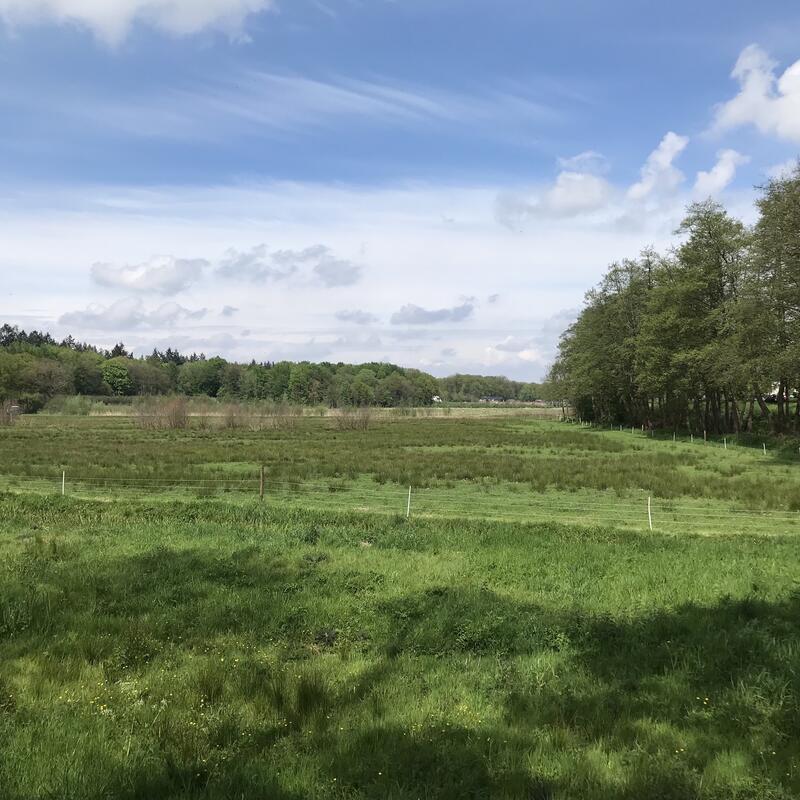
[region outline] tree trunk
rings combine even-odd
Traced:
[[[756,396],[756,399],[759,405],[763,419],[771,422],[772,414],[767,405],[762,394],[758,393]]]
[[[738,434],[741,429],[741,422],[738,401],[734,395],[731,400],[730,406],[731,416],[731,426],[734,433]],[[726,406],[728,402],[727,395],[726,397]]]
[[[751,397],[749,402],[748,407],[743,426],[747,433],[752,433],[754,412],[755,398]]]

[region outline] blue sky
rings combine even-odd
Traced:
[[[557,337],[608,263],[653,244],[665,248],[686,203],[711,194],[749,221],[755,186],[784,167],[800,152],[800,6],[791,2],[624,3],[431,0],[0,0],[0,224],[4,230],[2,318],[106,344],[121,337],[139,352],[169,343],[237,358],[386,359],[444,374],[463,369],[537,380],[550,362]]]

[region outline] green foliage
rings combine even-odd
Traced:
[[[104,382],[109,386],[113,394],[118,395],[131,395],[134,391],[134,383],[130,373],[129,364],[130,359],[122,358],[115,358],[104,363],[101,370]]]
[[[748,230],[714,201],[691,204],[677,232],[683,242],[666,258],[647,250],[640,259],[612,265],[598,288],[587,293],[586,306],[576,323],[564,334],[550,378],[583,419],[709,432],[752,431],[759,421],[771,424],[774,430],[800,429],[800,186],[800,166],[791,177],[769,182],[759,202],[760,216],[754,230]],[[771,395],[776,403],[775,414],[765,400]]]
[[[78,342],[69,337],[58,345],[50,335],[34,331],[28,333],[4,324],[0,329],[0,399],[24,400],[26,410],[35,411],[59,394],[133,396],[163,395],[178,392],[189,396],[251,401],[260,400],[335,407],[366,406],[430,406],[437,395],[456,402],[473,402],[487,396],[527,402],[540,399],[543,391],[535,384],[523,384],[505,379],[463,375],[441,380],[421,371],[375,362],[358,365],[302,362],[231,363],[219,357],[207,358],[202,354],[186,357],[171,349],[156,351],[144,358],[134,358],[120,342],[108,353]]]

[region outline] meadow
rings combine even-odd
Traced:
[[[0,494],[0,798],[522,798],[538,800],[744,799],[786,800],[800,796],[800,545],[792,515],[798,493],[796,444],[762,450],[759,442],[693,443],[489,414],[476,418],[387,417],[363,430],[342,430],[329,418],[301,418],[285,429],[220,428],[194,421],[186,430],[144,430],[127,418],[36,417],[0,432],[5,491]],[[651,492],[658,506],[715,508],[720,520],[649,527],[639,519],[602,522],[602,508],[616,509]],[[257,497],[260,465],[268,476],[264,500]],[[415,490],[411,517],[404,516],[407,486]],[[60,469],[77,479],[60,495]]]

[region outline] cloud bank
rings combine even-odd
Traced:
[[[207,309],[190,310],[174,302],[168,302],[150,311],[146,309],[141,299],[137,298],[120,299],[109,306],[98,304],[90,304],[86,309],[63,314],[58,320],[60,324],[73,326],[79,329],[121,331],[143,327],[170,327],[181,321],[202,319],[207,313]]]

